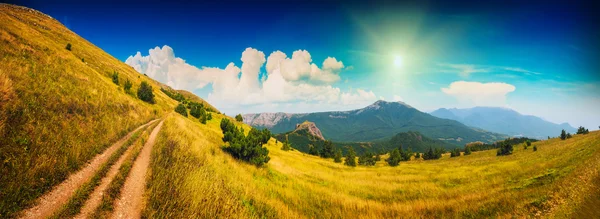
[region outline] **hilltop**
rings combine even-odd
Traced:
[[[577,130],[566,123],[560,124],[552,123],[535,116],[527,115],[523,115],[511,109],[498,107],[473,107],[475,108],[459,109],[454,108],[450,109],[442,108],[432,112],[431,115],[441,118],[456,120],[466,125],[512,136],[522,136],[540,139],[545,139],[549,136],[551,137],[558,136],[563,129],[569,132],[573,133]]]
[[[417,131],[430,138],[444,141],[452,144],[461,145],[474,141],[493,142],[505,136],[478,129],[469,127],[453,120],[437,118],[414,108],[402,102],[389,102],[380,100],[364,108],[348,111],[306,113],[302,114],[280,113],[270,113],[248,114],[244,115],[244,122],[254,127],[270,129],[274,133],[284,133],[295,129],[295,125],[307,120],[317,123],[324,136],[329,140],[341,142],[362,142],[382,140],[388,139],[401,132]]]

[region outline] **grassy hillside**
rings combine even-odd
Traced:
[[[0,3],[0,195],[0,218],[31,205],[31,201],[61,181],[130,130],[154,118],[161,117],[165,111],[171,111],[176,102],[160,92],[158,83],[138,73],[133,69],[69,30],[55,19],[34,10]],[[154,90],[156,104],[149,104],[138,99],[135,94],[142,81],[148,81]],[[123,86],[126,79],[132,82],[131,92],[125,92]],[[114,84],[111,77],[114,72],[118,72],[119,85]],[[71,50],[66,49],[67,44],[71,44]]]
[[[585,207],[585,203],[594,203],[588,194],[599,194],[600,144],[600,132],[593,132],[587,135],[577,135],[565,141],[554,139],[532,143],[539,149],[535,151],[516,147],[513,155],[497,157],[495,150],[475,152],[471,155],[452,158],[447,153],[439,160],[415,160],[401,163],[399,167],[391,167],[381,160],[375,167],[349,167],[296,151],[282,151],[273,139],[265,146],[270,150],[271,161],[262,169],[236,160],[221,150],[222,142],[219,121],[224,116],[218,115],[206,125],[174,114],[167,118],[154,151],[148,204],[144,215],[152,217],[189,218],[249,217],[256,218],[345,218],[368,217],[378,218],[421,217],[503,217],[533,215],[565,217],[573,216],[578,209],[587,209],[587,216],[595,214]]]

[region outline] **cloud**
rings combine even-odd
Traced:
[[[187,64],[183,59],[175,57],[173,49],[166,45],[161,48],[159,46],[149,50],[149,56],[142,56],[140,52],[137,52],[136,55],[128,57],[125,63],[133,67],[137,71],[145,74],[176,89],[195,90],[193,89],[202,88],[213,80],[213,75],[210,74],[194,66]]]
[[[437,64],[440,66],[450,68],[448,69],[442,70],[441,72],[453,73],[457,73],[462,77],[467,77],[471,75],[469,74],[476,73],[483,73],[490,72],[490,68],[478,66],[479,65],[467,64],[453,64],[443,63],[441,64]]]
[[[393,101],[398,102],[399,101],[403,101],[403,98],[401,96],[397,95],[393,95]]]
[[[274,106],[280,103],[294,103],[303,102],[308,106],[312,104],[319,105],[326,104],[330,106],[343,104],[349,106],[369,104],[378,99],[373,92],[360,89],[344,92],[330,84],[340,79],[339,73],[344,69],[344,64],[332,56],[324,60],[321,68],[312,62],[311,54],[305,50],[298,50],[293,53],[291,58],[281,51],[272,52],[266,59],[263,52],[253,48],[248,48],[243,51],[241,57],[242,64],[240,69],[233,63],[229,63],[224,69],[213,67],[205,67],[199,68],[186,63],[183,59],[176,57],[172,48],[166,45],[161,48],[157,47],[149,50],[149,56],[142,56],[140,52],[128,58],[125,63],[131,66],[139,72],[147,75],[176,89],[183,89],[191,91],[212,84],[212,89],[208,94],[207,100],[220,108],[238,109],[253,106]],[[259,79],[260,71],[263,65],[268,73]]]
[[[506,106],[506,95],[511,92],[515,91],[516,87],[510,84],[497,82],[487,83],[459,81],[451,83],[448,88],[441,88],[442,92],[456,98],[464,104],[472,106]]]
[[[503,67],[504,70],[516,72],[523,73],[527,75],[541,75],[541,73],[527,70],[521,68],[515,67]]]

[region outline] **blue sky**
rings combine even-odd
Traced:
[[[432,111],[441,107],[501,106],[514,109],[524,114],[535,115],[556,123],[568,122],[574,126],[583,125],[596,130],[600,124],[600,76],[598,72],[598,30],[593,23],[593,7],[580,2],[535,4],[494,3],[474,1],[452,2],[379,2],[337,1],[315,2],[284,1],[193,3],[146,1],[140,2],[17,1],[13,3],[35,8],[57,19],[75,32],[119,59],[137,67],[136,69],[176,88],[190,90],[213,103],[228,114],[269,111],[304,112],[353,109],[365,106],[379,99],[403,101],[423,111]]]

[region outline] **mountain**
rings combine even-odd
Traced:
[[[443,148],[447,150],[450,150],[460,146],[452,144],[439,140],[432,139],[425,136],[418,132],[408,131],[410,132],[405,132],[399,133],[393,136],[390,140],[386,141],[378,142],[376,144],[377,147],[385,149],[393,149],[401,146],[406,151],[409,147],[412,151],[419,152],[425,152],[429,148]]]
[[[401,132],[416,131],[428,137],[459,145],[474,141],[493,142],[505,136],[466,126],[453,120],[439,118],[420,111],[402,102],[388,102],[380,100],[364,108],[350,111],[321,112],[297,114],[287,113],[264,113],[243,115],[245,123],[258,128],[268,128],[274,133],[284,133],[295,129],[295,125],[307,120],[315,123],[327,139],[337,142],[362,142],[382,140],[386,140]]]
[[[475,107],[466,109],[448,109],[442,108],[432,112],[431,115],[441,118],[456,120],[466,125],[512,136],[524,136],[539,139],[544,139],[548,136],[552,137],[559,135],[562,129],[572,133],[576,132],[575,128],[571,127],[568,123],[558,124],[546,121],[538,117],[527,115],[523,115],[513,110],[507,108],[493,107]]]

